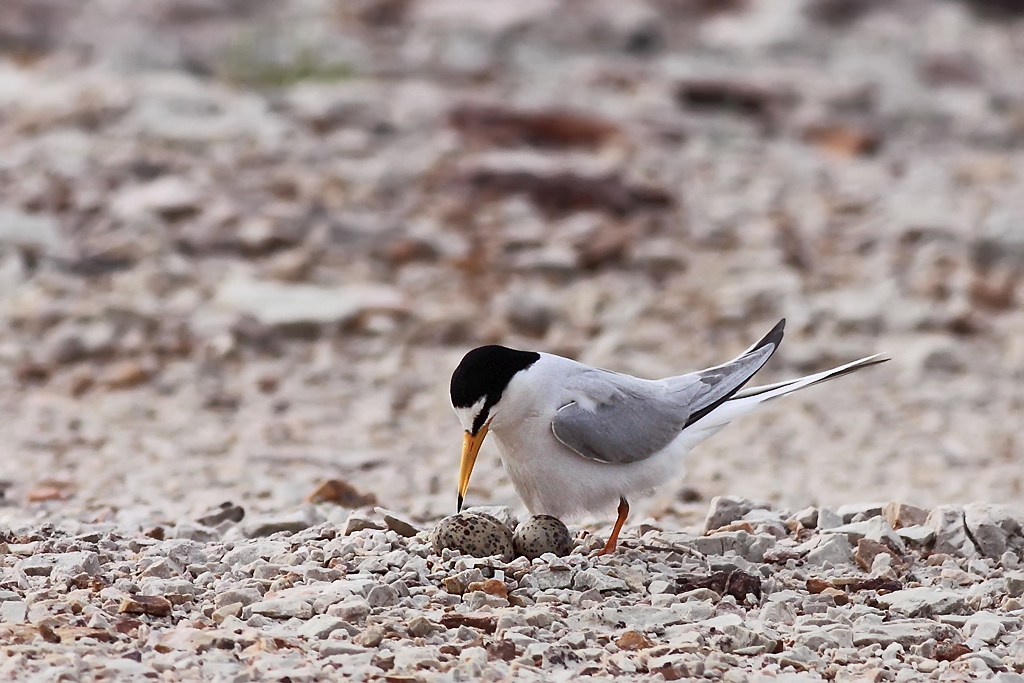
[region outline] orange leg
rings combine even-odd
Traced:
[[[624,497],[620,497],[620,502],[617,510],[618,516],[610,536],[603,549],[598,552],[595,556],[600,556],[613,553],[616,549],[618,536],[629,512],[629,507],[628,503]]]

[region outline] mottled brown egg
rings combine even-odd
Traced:
[[[516,555],[520,555],[532,560],[546,553],[552,553],[558,556],[568,555],[572,549],[572,540],[566,526],[557,518],[547,515],[538,515],[529,518],[518,526],[515,532],[513,542]]]
[[[490,516],[467,511],[441,519],[432,533],[432,543],[434,551],[439,555],[444,548],[455,550],[476,557],[500,556],[505,563],[513,559],[513,540],[511,531],[502,523]]]

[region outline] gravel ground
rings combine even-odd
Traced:
[[[141,680],[267,681],[384,680],[390,681],[679,679],[908,681],[985,679],[1020,682],[1024,668],[1024,574],[1019,565],[1024,518],[1005,506],[978,504],[922,509],[900,504],[808,508],[791,515],[761,502],[731,497],[713,499],[702,534],[644,524],[628,530],[616,555],[594,558],[602,539],[579,531],[571,554],[506,561],[432,549],[429,532],[386,510],[356,510],[342,517],[311,505],[289,514],[232,521],[232,507],[212,510],[206,524],[184,522],[142,534],[123,534],[108,524],[69,524],[14,531],[0,558],[4,579],[0,587],[0,675],[16,681]],[[511,510],[491,507],[479,509],[515,525]]]
[[[551,351],[635,375],[663,376],[728,360],[786,316],[788,336],[762,379],[775,381],[881,351],[893,362],[768,405],[695,450],[684,477],[633,503],[632,550],[605,561],[570,555],[554,621],[511,655],[503,637],[535,607],[513,605],[506,626],[468,637],[464,678],[490,666],[557,669],[545,643],[592,629],[565,675],[641,671],[660,656],[721,652],[704,675],[791,666],[837,677],[858,657],[885,674],[937,655],[914,637],[893,646],[856,639],[876,617],[893,621],[881,593],[937,584],[965,601],[907,629],[936,628],[935,643],[964,642],[1005,662],[966,655],[929,673],[980,675],[1016,661],[1010,635],[971,641],[980,614],[995,613],[1007,634],[1014,631],[1010,557],[908,548],[893,571],[902,589],[851,590],[847,604],[807,609],[807,581],[886,575],[842,561],[831,570],[796,559],[766,563],[741,550],[763,587],[757,602],[651,591],[650,583],[714,573],[698,555],[649,548],[660,543],[697,548],[713,566],[723,555],[698,538],[714,495],[767,500],[785,521],[799,510],[892,500],[934,511],[945,505],[1018,504],[1022,491],[1020,412],[1024,401],[1024,207],[1019,189],[1024,172],[1024,28],[1016,2],[821,0],[517,0],[295,0],[279,2],[4,0],[0,5],[0,524],[8,537],[0,626],[12,628],[5,672],[52,664],[87,679],[91,656],[168,677],[262,676],[260,667],[364,666],[387,654],[310,650],[320,633],[246,609],[266,596],[333,578],[366,601],[376,583],[408,582],[380,612],[354,617],[338,632],[365,649],[366,619],[399,620],[409,609],[435,624],[445,608],[485,610],[488,599],[456,600],[442,579],[472,569],[473,560],[430,558],[423,542],[372,530],[344,534],[351,507],[374,520],[377,503],[425,529],[453,510],[460,433],[446,396],[449,374],[467,348],[491,342]],[[483,445],[468,502],[522,509],[490,443]],[[806,644],[806,662],[785,664],[804,622],[785,623],[770,597],[787,589],[794,620],[820,613],[854,634]],[[577,629],[586,599],[616,611],[644,600],[680,615],[678,624],[623,616]],[[646,566],[647,578],[594,594],[572,572]],[[169,617],[119,615],[121,595],[152,592],[175,603]],[[451,633],[422,624],[425,653],[452,677],[467,644],[430,650]],[[212,642],[159,645],[164,630],[196,621]],[[238,585],[261,593],[232,616],[212,597]],[[722,645],[725,612],[730,629],[775,634],[742,646]],[[630,628],[667,651],[608,646]],[[583,547],[608,531],[608,517],[580,520]],[[57,628],[101,628],[73,645],[52,642]],[[294,536],[267,540],[262,520],[291,520]],[[518,582],[526,569],[490,564],[480,570]],[[227,500],[230,519],[193,527]],[[41,632],[51,599],[66,619]],[[258,558],[303,571],[257,573]],[[681,658],[660,675],[697,676]],[[404,558],[384,572],[362,556]],[[224,671],[200,673],[197,648],[206,666],[224,656]],[[415,669],[394,650],[393,675]],[[172,560],[151,576],[149,557]],[[810,542],[783,524],[788,540]]]

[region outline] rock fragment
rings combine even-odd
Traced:
[[[372,493],[364,493],[359,491],[352,485],[345,481],[337,479],[329,479],[319,484],[306,498],[307,503],[321,503],[326,502],[333,503],[346,508],[357,508],[376,504],[378,498]]]
[[[957,556],[971,558],[978,557],[978,550],[968,534],[965,522],[965,513],[963,508],[953,505],[941,505],[934,508],[930,513],[926,521],[926,526],[930,527],[935,533],[934,552],[939,553],[945,553]]]
[[[929,514],[927,510],[902,503],[891,501],[882,508],[882,515],[892,528],[896,530],[917,525],[924,525]]]
[[[990,558],[997,559],[1008,550],[1019,552],[1024,548],[1024,532],[1021,527],[1023,517],[1007,506],[978,503],[970,503],[964,507],[964,525],[981,554]]]
[[[148,596],[142,595],[135,595],[133,596],[125,596],[121,600],[118,612],[124,614],[145,614],[160,617],[165,617],[171,614],[172,604],[166,597],[153,595]]]
[[[751,500],[733,496],[717,496],[712,499],[704,524],[704,533],[707,534],[729,524],[739,520],[754,509],[770,509],[770,505],[765,502]]]
[[[964,607],[964,598],[956,592],[930,587],[909,588],[879,596],[878,601],[893,611],[909,617],[925,617],[935,615],[956,613]]]

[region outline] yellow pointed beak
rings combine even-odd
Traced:
[[[488,421],[475,436],[468,431],[464,433],[459,480],[457,512],[461,512],[471,475],[480,448],[488,431],[489,425]]]

